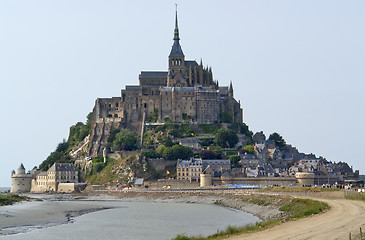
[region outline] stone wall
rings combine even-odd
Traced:
[[[200,187],[200,183],[198,182],[193,182],[191,183],[187,180],[168,179],[163,179],[156,181],[146,181],[145,180],[144,185],[149,187],[150,188],[158,188],[160,189],[168,186],[173,189],[185,189],[198,188]]]
[[[177,162],[174,160],[155,159],[149,159],[148,161],[156,171],[163,171],[166,167],[167,166],[175,166]]]
[[[75,189],[75,183],[59,183],[57,188],[57,192],[64,193],[62,192],[68,193],[73,192]]]

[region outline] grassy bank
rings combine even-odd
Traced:
[[[0,206],[11,205],[17,202],[23,201],[27,201],[33,198],[30,198],[25,196],[21,196],[16,194],[8,194],[4,195],[0,195]]]
[[[260,231],[274,226],[286,221],[305,217],[323,212],[324,210],[328,208],[327,204],[322,202],[309,199],[294,198],[291,202],[283,204],[280,208],[281,211],[289,213],[288,217],[271,220],[268,220],[253,224],[240,227],[229,226],[225,231],[219,231],[216,233],[207,237],[199,236],[189,236],[182,234],[177,235],[173,240],[198,240],[219,239],[223,239],[228,237],[232,235],[236,235]],[[256,202],[260,205],[266,205],[267,201],[263,204],[262,200],[254,199],[250,203]]]
[[[355,193],[353,194],[348,195],[344,198],[351,200],[358,200],[365,201],[365,193]]]

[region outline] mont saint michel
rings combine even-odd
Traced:
[[[226,5],[232,14],[226,16],[223,7],[220,12],[212,11],[212,18],[207,14],[216,4],[213,0],[196,16],[200,2],[188,9],[169,10],[169,24],[160,24],[158,19],[166,17],[166,12],[152,5],[147,14],[142,5],[133,18],[127,2],[116,9],[103,10],[104,4],[97,4],[102,15],[95,27],[98,36],[109,40],[109,46],[103,42],[95,44],[93,37],[89,37],[91,55],[84,55],[81,44],[75,52],[88,61],[88,57],[112,46],[112,51],[119,59],[104,58],[95,54],[93,59],[98,66],[105,61],[118,68],[118,72],[104,71],[95,83],[91,78],[80,76],[71,84],[67,84],[68,77],[61,82],[69,88],[62,93],[62,98],[44,96],[42,105],[32,105],[33,115],[26,115],[28,101],[22,108],[28,119],[36,115],[38,122],[51,115],[54,108],[58,108],[57,118],[67,118],[68,135],[46,156],[38,159],[37,165],[33,167],[26,158],[21,158],[18,153],[25,151],[18,136],[27,137],[20,125],[12,124],[4,132],[13,131],[16,142],[11,137],[6,140],[19,145],[18,151],[14,151],[7,177],[11,184],[10,193],[0,193],[0,239],[97,239],[105,237],[109,239],[242,239],[354,239],[361,238],[365,209],[364,198],[364,179],[350,155],[343,157],[326,154],[319,130],[314,136],[304,130],[322,120],[320,115],[314,115],[314,108],[308,110],[304,104],[293,104],[305,91],[307,96],[301,100],[308,103],[312,100],[312,91],[324,91],[332,88],[330,83],[325,90],[318,80],[311,91],[293,87],[297,81],[304,85],[313,80],[307,74],[315,70],[297,71],[294,62],[290,65],[282,59],[283,65],[279,75],[285,79],[292,72],[296,72],[289,84],[279,89],[280,81],[271,68],[278,68],[269,50],[275,48],[278,59],[284,54],[283,46],[293,52],[292,38],[284,37],[279,39],[287,44],[280,45],[275,39],[279,24],[273,27],[273,32],[262,26],[260,30],[268,32],[267,37],[252,36],[249,26],[256,26],[259,18],[269,26],[278,19],[275,15],[269,21],[257,12],[251,16],[245,7],[238,10]],[[66,101],[72,92],[73,104],[65,111],[55,105],[47,109],[47,101]],[[70,58],[67,62],[69,77],[78,73],[72,68],[79,68],[83,61]],[[81,106],[81,99],[95,85],[99,86],[97,92],[92,92],[88,107]],[[282,128],[272,128],[278,116],[293,120]],[[305,148],[300,140],[310,134],[315,147]],[[62,52],[70,36],[60,31],[64,39],[54,48]],[[26,122],[34,129],[33,141],[46,130]],[[300,24],[294,28],[284,28],[294,36],[299,29],[309,33]],[[95,12],[83,20],[90,26],[99,15]],[[63,66],[58,66],[60,72],[56,71],[48,83],[55,84]],[[126,24],[129,28],[138,28],[138,34],[124,34]],[[268,74],[267,81],[247,75],[251,71],[257,75]],[[62,17],[58,25],[51,23],[52,27],[67,26],[68,18]],[[62,14],[78,9],[76,1],[72,8],[59,9]],[[76,14],[89,13],[89,5],[83,5]],[[81,120],[70,117],[73,111],[83,112]],[[333,144],[339,144],[339,138],[331,138],[329,134],[325,140]],[[299,131],[296,125],[301,117],[307,120]],[[123,32],[117,44],[113,41],[115,32]],[[152,42],[159,38],[165,54]],[[36,39],[51,36],[51,27]],[[143,37],[146,47],[132,42]],[[54,131],[48,131],[53,136],[61,125],[54,122]],[[318,101],[318,106],[327,100],[324,93]],[[264,44],[273,42],[277,45],[268,49]],[[305,57],[297,45],[294,52]],[[43,71],[47,72],[47,65],[39,63]],[[217,38],[221,39],[222,43],[211,45]],[[83,35],[84,28],[79,26],[77,32]],[[80,36],[72,35],[73,42],[77,42]],[[36,151],[41,151],[44,144],[39,143]],[[36,156],[34,152],[28,151],[28,158]],[[9,100],[8,106],[17,106],[15,102]],[[134,49],[132,54],[120,49]],[[138,21],[144,21],[144,26],[138,27]],[[127,60],[129,64],[120,64],[120,60]],[[265,108],[259,103],[265,98]],[[302,8],[291,17],[306,10]],[[119,20],[120,29],[113,24]],[[89,65],[85,73],[94,69]],[[58,54],[48,59],[59,59]],[[293,133],[299,133],[298,138],[293,138]],[[148,33],[153,24],[153,34]],[[166,36],[158,30],[165,29]],[[247,40],[255,38],[256,44]],[[101,24],[105,18],[109,24]],[[267,94],[269,88],[274,95]],[[338,110],[342,104],[336,104]]]

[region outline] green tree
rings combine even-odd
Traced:
[[[215,143],[223,148],[227,148],[227,147],[231,148],[235,146],[238,142],[238,138],[237,134],[233,131],[232,130],[228,130],[221,128],[223,129],[218,130],[218,131],[215,136]]]
[[[207,147],[213,144],[214,144],[214,139],[212,138],[201,138],[200,141],[201,141],[200,144],[202,147]]]
[[[175,145],[171,147],[167,147],[163,152],[162,155],[165,159],[172,160],[182,159],[186,159],[190,158],[193,154],[191,149],[188,147],[179,145]]]
[[[156,152],[158,153],[161,158],[163,153],[163,152],[167,147],[165,145],[161,145],[156,148]]]
[[[108,143],[112,143],[115,139],[117,133],[118,134],[120,131],[120,129],[113,129],[110,133],[107,141]]]
[[[123,129],[123,130],[115,135],[115,139],[113,142],[112,150],[115,151],[124,150],[128,150],[128,151],[137,149],[138,135],[127,129]]]
[[[275,132],[269,136],[269,140],[270,140],[274,141],[276,146],[281,150],[285,148],[286,144],[286,143],[282,136]]]
[[[64,138],[63,141],[58,144],[56,150],[56,152],[65,152],[68,148],[68,144]]]
[[[201,150],[200,154],[200,158],[205,159],[214,159],[215,157],[215,155],[212,150]]]
[[[172,147],[174,144],[171,139],[170,137],[167,137],[164,142],[165,146],[168,147]]]
[[[229,159],[231,163],[232,168],[236,168],[241,167],[243,166],[240,164],[239,165],[240,157],[239,155],[232,155],[228,157],[230,158]]]
[[[222,157],[223,151],[221,147],[219,146],[209,146],[207,149],[213,152],[214,156],[214,158],[219,159],[223,158]]]
[[[242,148],[248,152],[248,153],[252,154],[254,151],[254,146],[252,145],[247,145]]]
[[[158,158],[161,156],[155,151],[157,150],[151,149],[147,149],[149,150],[142,151],[142,154],[147,158]]]

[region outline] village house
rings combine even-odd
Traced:
[[[201,150],[200,142],[202,142],[198,139],[192,138],[186,138],[184,139],[180,139],[179,142],[180,145],[189,147],[194,151],[192,152],[197,152]]]
[[[71,192],[75,190],[75,186],[78,182],[78,172],[75,167],[72,163],[55,163],[46,171],[32,171],[31,173],[25,174],[25,169],[22,163],[18,171],[17,175],[13,170],[12,175],[12,188],[11,192],[17,193],[18,192],[32,192],[36,193],[53,192]]]

